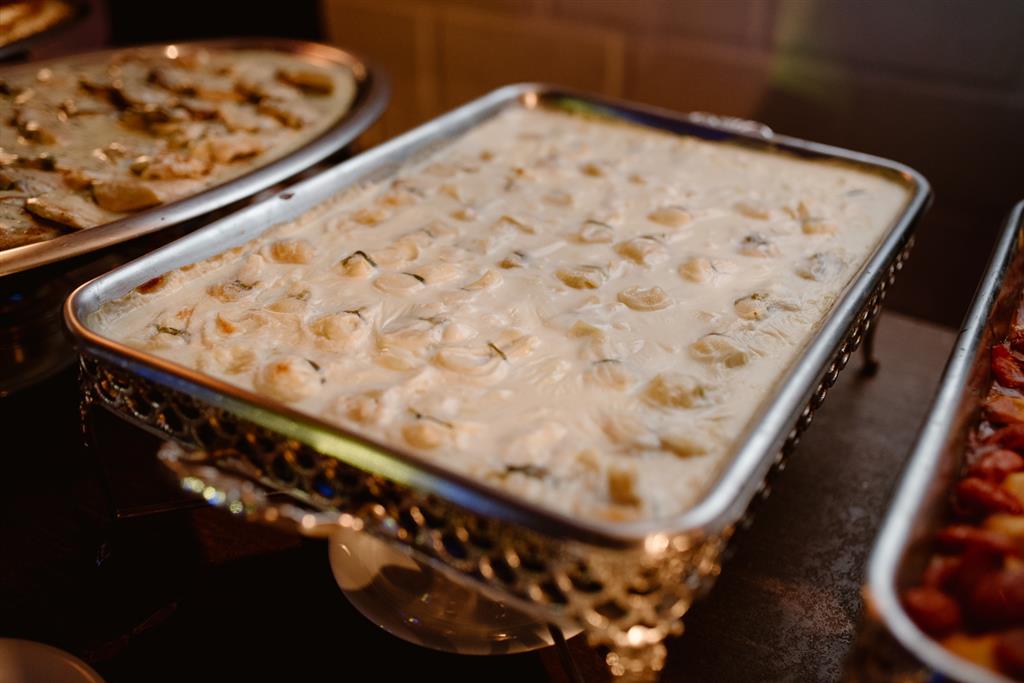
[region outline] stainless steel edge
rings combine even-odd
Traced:
[[[911,168],[879,158],[783,136],[739,133],[731,127],[716,127],[688,115],[541,84],[526,83],[503,87],[297,185],[287,193],[291,198],[276,197],[245,209],[79,288],[69,299],[64,312],[70,328],[83,344],[106,358],[141,371],[166,384],[187,383],[192,390],[202,388],[252,416],[285,415],[317,433],[318,448],[337,438],[367,442],[308,415],[301,415],[244,390],[222,384],[175,365],[138,352],[96,334],[84,323],[87,316],[104,302],[121,296],[151,277],[241,244],[274,224],[296,216],[349,184],[390,174],[405,159],[453,137],[508,106],[565,97],[595,106],[611,114],[672,130],[725,139],[746,141],[758,146],[849,162],[901,177],[912,192],[904,213],[842,294],[812,342],[786,375],[774,400],[766,404],[745,433],[743,444],[710,492],[694,508],[675,518],[620,524],[568,518],[513,497],[496,488],[449,473],[413,455],[380,447],[391,460],[413,465],[428,476],[417,477],[418,486],[444,495],[466,507],[549,534],[570,534],[574,538],[612,547],[640,546],[651,534],[693,532],[717,534],[739,520],[772,464],[794,421],[807,403],[856,315],[863,307],[894,257],[906,242],[914,222],[931,196],[928,182]],[[330,453],[345,460],[345,454]]]
[[[0,277],[12,274],[100,249],[171,226],[220,208],[272,186],[310,167],[346,145],[367,129],[382,114],[390,95],[389,78],[370,62],[343,49],[317,43],[276,38],[238,38],[221,40],[173,43],[184,46],[217,49],[270,49],[293,53],[313,62],[341,65],[351,68],[357,80],[357,92],[351,107],[329,128],[305,144],[281,157],[241,175],[187,197],[140,212],[117,221],[32,244],[0,250]],[[84,53],[73,58],[89,60],[141,48],[159,48],[159,44]],[[38,69],[49,64],[68,61],[68,56],[0,69],[0,77],[14,70]]]
[[[969,380],[978,363],[988,363],[985,337],[1011,267],[1019,257],[1024,230],[1024,201],[1015,206],[1008,218],[957,338],[941,380],[939,389],[904,470],[869,560],[866,583],[869,608],[880,618],[900,644],[923,663],[954,680],[984,683],[1009,682],[1008,678],[956,656],[918,628],[908,616],[899,599],[899,575],[912,544],[926,544],[937,518],[928,507],[936,493],[936,482],[940,479],[939,489],[949,490],[941,480],[943,471],[954,474],[960,463],[959,433],[973,426],[973,419],[966,422],[959,417],[975,405],[980,397],[970,395]],[[947,512],[944,494],[939,502],[942,514]]]

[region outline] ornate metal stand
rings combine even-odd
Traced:
[[[666,652],[663,639],[682,632],[682,618],[695,598],[710,588],[719,572],[722,552],[733,531],[733,525],[710,537],[698,531],[674,535],[651,535],[643,548],[620,550],[545,535],[517,525],[506,523],[349,465],[180,390],[86,352],[81,363],[84,409],[94,402],[144,428],[181,445],[187,455],[175,459],[183,485],[209,502],[251,519],[294,526],[306,533],[324,535],[336,529],[364,534],[389,544],[462,588],[480,592],[489,599],[531,616],[539,624],[586,631],[589,643],[607,650],[606,662],[613,674],[635,680],[653,680],[662,668]],[[871,367],[873,326],[885,296],[913,243],[908,241],[853,321],[808,403],[793,426],[758,494],[767,497],[772,481],[856,349],[865,343],[866,368]],[[266,492],[287,492],[290,503],[267,503]],[[739,523],[750,520],[750,510]]]

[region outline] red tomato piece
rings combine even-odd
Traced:
[[[992,481],[999,482],[1012,473],[1024,470],[1024,457],[1010,450],[1004,449],[999,449],[989,452],[982,456],[978,461],[968,468],[969,475]]]
[[[957,483],[955,490],[957,501],[967,510],[985,514],[1004,512],[1010,514],[1024,514],[1024,507],[1014,495],[994,482],[976,477],[968,477]]]
[[[1000,344],[991,347],[991,366],[998,382],[1005,387],[1016,389],[1024,388],[1024,371],[1021,367],[1021,363],[1005,345]]]
[[[929,587],[915,587],[903,592],[903,603],[911,619],[923,630],[933,636],[940,637],[958,630],[961,624],[961,613],[959,605],[954,599],[935,588]]]

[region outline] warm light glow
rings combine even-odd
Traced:
[[[177,59],[179,55],[179,49],[174,45],[168,45],[165,49],[165,56],[169,59]]]
[[[656,535],[648,536],[645,540],[645,548],[648,553],[655,554],[663,552],[668,548],[669,542],[667,535],[663,534],[654,534]]]
[[[673,548],[678,551],[684,551],[688,550],[693,546],[690,538],[684,535],[680,535],[675,537],[672,542]]]

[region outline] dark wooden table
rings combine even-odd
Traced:
[[[567,681],[566,674],[554,650],[495,658],[452,656],[405,644],[366,622],[343,598],[330,572],[325,544],[242,523],[211,508],[182,506],[181,496],[153,460],[154,441],[101,414],[95,420],[96,448],[81,448],[75,376],[67,372],[0,402],[4,476],[0,478],[0,635],[42,640],[71,651],[92,663],[108,681],[277,680],[365,680],[366,672],[383,681],[413,677],[457,681]],[[837,679],[854,638],[860,609],[859,590],[866,557],[907,452],[930,401],[954,338],[953,331],[888,313],[881,321],[877,346],[882,370],[873,380],[858,377],[854,362],[834,389],[749,530],[738,534],[715,590],[686,616],[686,634],[670,643],[665,681],[827,681]],[[599,661],[578,637],[568,644],[575,662],[586,681],[607,680]]]

